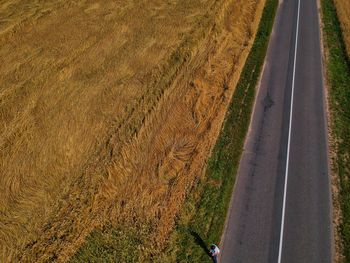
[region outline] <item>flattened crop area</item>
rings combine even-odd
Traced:
[[[5,0],[0,3],[0,245],[0,262],[40,262],[49,260],[68,261],[80,247],[89,247],[89,234],[117,228],[114,237],[125,240],[134,240],[133,232],[139,240],[132,261],[147,260],[164,246],[174,222],[187,194],[202,176],[207,158],[220,130],[226,110],[255,35],[264,4],[264,0],[213,0],[191,1],[178,0],[102,1],[52,1],[33,1]]]
[[[341,25],[343,33],[344,40],[345,42],[348,55],[349,57],[350,55],[350,1],[346,0],[334,0],[337,10],[337,12]]]

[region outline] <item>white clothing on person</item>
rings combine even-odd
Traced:
[[[220,253],[220,249],[218,247],[218,245],[217,247],[214,243],[213,246],[215,246],[215,248],[210,250],[210,251],[212,255],[216,255]]]

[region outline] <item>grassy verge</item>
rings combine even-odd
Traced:
[[[168,247],[159,260],[159,262],[210,262],[209,258],[206,254],[206,246],[211,243],[219,243],[223,229],[238,166],[243,147],[244,141],[248,128],[255,95],[255,90],[266,54],[269,38],[272,28],[276,11],[278,4],[278,0],[267,0],[265,6],[255,41],[248,57],[228,110],[223,128],[215,146],[211,157],[209,160],[205,178],[197,184],[196,189],[189,197],[179,217],[174,231],[171,236]]]
[[[95,230],[90,234],[86,241],[84,246],[78,251],[70,261],[70,263],[92,262],[140,262],[140,251],[143,244],[147,243],[148,229],[144,226],[133,226],[121,225],[117,227],[107,225],[102,228],[104,229]]]
[[[350,63],[347,55],[340,25],[337,15],[333,0],[322,0],[322,9],[324,26],[323,30],[326,49],[328,54],[327,59],[327,75],[329,87],[329,99],[331,114],[331,125],[336,145],[336,158],[334,165],[339,177],[340,183],[340,205],[342,212],[342,221],[338,230],[342,238],[343,251],[345,258],[345,262],[350,262],[350,173]]]

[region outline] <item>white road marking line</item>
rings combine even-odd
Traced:
[[[299,30],[300,8],[300,0],[298,2],[298,8],[297,21],[295,46],[294,57],[293,76],[292,81],[291,102],[290,111],[289,128],[288,139],[287,152],[286,167],[285,174],[284,193],[283,198],[282,217],[281,224],[280,237],[279,246],[278,263],[281,263],[282,258],[283,238],[284,231],[285,213],[286,205],[287,185],[288,181],[289,159],[290,150],[291,134],[292,123],[293,111],[294,92],[295,82],[296,60],[297,55],[298,41]]]

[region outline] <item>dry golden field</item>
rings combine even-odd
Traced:
[[[265,0],[200,0],[196,1],[174,0],[113,0],[41,1],[1,0],[0,5],[0,222],[0,262],[45,262],[51,260],[66,262],[84,242],[90,232],[107,224],[117,225],[152,226],[148,234],[150,242],[162,248],[186,195],[196,180],[200,180],[208,156],[218,134],[228,105],[255,34]],[[147,247],[141,251],[147,259]]]
[[[338,16],[340,21],[343,32],[343,34],[347,50],[347,52],[350,58],[350,1],[348,0],[335,0],[335,4],[337,9]]]

